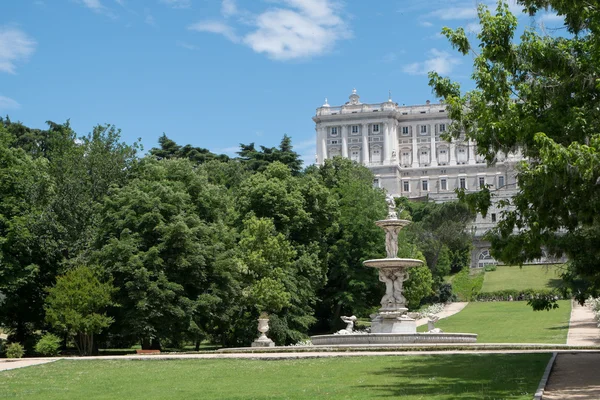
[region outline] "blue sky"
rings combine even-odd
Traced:
[[[80,136],[87,133],[98,123],[111,123],[122,129],[123,140],[131,143],[139,137],[146,149],[156,146],[158,137],[164,133],[180,144],[190,144],[233,155],[239,144],[252,142],[268,146],[276,146],[284,134],[291,136],[296,149],[308,163],[314,161],[315,133],[311,118],[327,96],[330,105],[342,105],[355,87],[365,103],[385,102],[391,90],[393,100],[401,104],[423,104],[427,99],[435,101],[427,82],[426,71],[435,70],[470,87],[471,59],[452,50],[439,32],[443,26],[464,26],[474,36],[478,30],[475,0],[380,1],[338,0],[3,0],[0,22],[0,113],[33,127],[44,127],[47,120],[62,122],[68,119]],[[534,19],[521,15],[520,24],[531,25],[560,23],[554,14],[546,14]]]

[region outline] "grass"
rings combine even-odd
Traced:
[[[446,400],[455,399],[531,399],[551,354],[499,354],[465,355],[448,355],[356,357],[266,361],[256,360],[165,360],[133,361],[129,360],[63,361],[0,373],[0,398],[57,400],[72,399],[98,400],[103,399],[312,399],[320,398],[341,399],[393,398]]]
[[[558,309],[547,311],[534,311],[524,301],[506,302],[471,302],[460,312],[438,322],[436,326],[445,332],[466,333],[478,333],[477,343],[533,343],[566,344],[571,307],[570,300],[560,300]],[[427,326],[421,326],[418,331],[426,331]]]
[[[496,271],[485,272],[482,292],[490,292],[508,289],[520,290],[531,289],[549,289],[557,287],[560,283],[560,271],[561,265],[537,266],[539,265],[528,265],[521,268],[517,266],[498,266]]]

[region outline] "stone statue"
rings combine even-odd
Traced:
[[[388,193],[387,195],[386,193],[386,200],[388,207],[388,215],[387,219],[397,219],[396,204],[393,196]]]
[[[443,333],[443,331],[439,328],[435,328],[434,324],[439,320],[439,317],[434,315],[430,315],[428,319],[428,333]]]
[[[393,228],[388,230],[386,237],[385,247],[386,247],[387,258],[396,258],[398,251],[398,235],[401,228]]]
[[[403,282],[408,279],[408,273],[400,270],[389,270],[381,269],[379,275],[379,280],[385,283],[386,287],[386,292],[381,301],[382,309],[387,310],[396,310],[404,307],[406,303],[406,299],[403,295]]]
[[[357,319],[357,317],[353,315],[349,317],[345,316],[340,316],[341,320],[347,324],[346,328],[339,331],[335,334],[349,334],[353,333],[354,323]]]

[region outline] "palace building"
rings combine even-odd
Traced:
[[[448,142],[441,138],[451,122],[448,116],[445,104],[433,104],[428,101],[424,105],[401,106],[390,99],[382,103],[362,103],[357,92],[353,90],[348,102],[340,106],[330,106],[326,100],[324,105],[318,108],[313,119],[316,125],[317,150],[316,161],[321,165],[326,159],[338,156],[349,158],[368,167],[374,173],[374,183],[396,197],[402,196],[414,199],[424,198],[438,202],[456,200],[455,188],[463,188],[467,191],[476,191],[487,184],[496,195],[495,200],[511,197],[517,189],[515,165],[524,159],[519,153],[499,154],[495,164],[489,167],[485,160],[476,153],[476,144],[469,140],[461,139]],[[481,236],[497,222],[500,210],[493,206],[484,220],[479,213],[472,229],[474,236],[474,251],[472,257],[472,267],[480,267],[496,262],[489,254],[489,243],[480,240]]]

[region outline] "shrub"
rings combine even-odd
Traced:
[[[497,270],[497,266],[495,265],[487,265],[487,267],[486,265],[484,269],[485,271],[486,272],[490,272],[495,271]]]
[[[50,333],[47,333],[38,341],[35,347],[35,351],[39,354],[46,356],[55,356],[59,354],[61,343],[61,339],[55,335]]]
[[[529,301],[538,298],[546,298],[559,299],[568,298],[568,296],[564,296],[560,291],[553,289],[532,289],[520,290],[508,289],[499,291],[479,293],[475,296],[474,300],[479,301],[507,301],[511,300],[518,301]]]
[[[24,354],[24,349],[22,345],[18,343],[15,342],[10,344],[6,346],[6,356],[9,358],[21,358]]]

